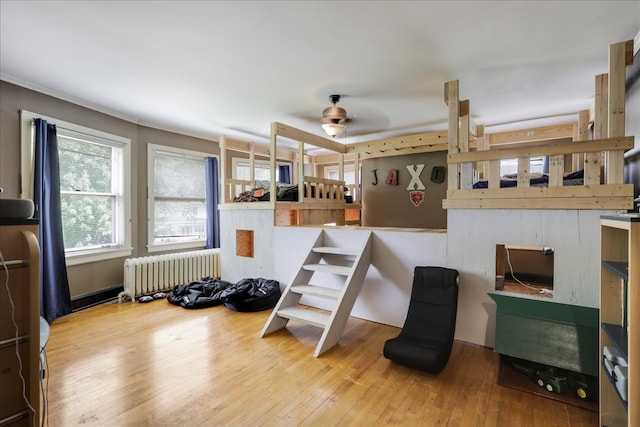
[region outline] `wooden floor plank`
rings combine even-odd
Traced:
[[[292,322],[284,329],[260,339],[260,332],[270,312],[238,313],[221,306],[197,310],[186,310],[163,301],[147,303],[108,303],[68,315],[51,324],[51,336],[47,348],[47,421],[49,426],[219,426],[370,426],[375,425],[474,426],[598,426],[597,413],[498,385],[496,380],[498,359],[491,349],[455,341],[450,361],[441,374],[434,375],[400,366],[384,358],[382,352],[384,341],[398,335],[399,329],[350,317],[340,343],[317,359],[312,356],[321,332],[318,328]]]

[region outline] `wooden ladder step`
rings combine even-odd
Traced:
[[[329,315],[323,312],[301,308],[302,307],[289,307],[278,310],[277,315],[292,320],[296,320],[323,328],[327,325],[330,319]]]
[[[289,289],[294,292],[305,295],[311,295],[325,298],[334,300],[338,300],[341,294],[341,290],[314,285],[294,285]]]
[[[311,251],[318,253],[330,254],[355,256],[359,254],[359,250],[350,249],[335,247],[314,247]]]
[[[350,266],[343,266],[327,264],[307,264],[303,266],[304,269],[313,271],[333,273],[341,275],[348,276],[354,269]]]

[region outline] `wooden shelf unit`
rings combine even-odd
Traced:
[[[600,372],[600,425],[611,427],[640,425],[640,400],[639,396],[640,378],[636,364],[640,356],[640,313],[637,309],[640,304],[640,217],[624,216],[601,216],[601,231],[600,327],[600,359],[603,360],[604,346],[615,347],[628,362],[627,398],[625,402],[615,386],[615,380],[603,365]]]
[[[5,225],[3,222],[0,226],[0,249],[6,268],[0,268],[0,354],[0,425],[23,426],[31,426],[40,424],[40,302],[38,224],[14,224]],[[22,364],[21,374],[24,378],[24,392],[29,404],[23,399],[23,384],[20,375],[20,362],[16,356],[16,345]],[[18,329],[17,334],[12,321],[13,310]],[[4,285],[6,282],[11,293],[11,300]],[[15,310],[10,306],[12,300]]]

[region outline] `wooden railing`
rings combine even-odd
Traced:
[[[344,204],[344,189],[345,185],[343,181],[334,180],[323,178],[305,176],[303,183],[304,193],[299,194],[299,201],[307,203],[340,204]]]
[[[249,191],[254,189],[256,184],[255,181],[234,179],[226,179],[225,182],[226,187],[225,196],[225,203],[231,203],[234,201],[235,197],[239,196],[242,192]]]
[[[454,153],[448,155],[449,168],[460,165],[460,169],[475,169],[479,162],[489,162],[488,189],[473,189],[473,174],[461,175],[456,188],[449,188],[443,208],[498,208],[539,209],[629,209],[633,207],[633,185],[629,184],[605,182],[601,185],[599,177],[596,183],[585,175],[584,185],[563,186],[564,168],[554,164],[549,168],[548,187],[530,187],[529,165],[531,157],[549,156],[555,158],[586,153],[598,153],[597,157],[608,158],[616,156],[622,157],[625,150],[633,148],[634,137],[620,137],[587,141],[560,143],[538,143],[534,145],[495,148],[490,150]],[[518,158],[517,187],[500,188],[499,166],[500,160]]]

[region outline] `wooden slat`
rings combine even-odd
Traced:
[[[499,148],[495,148],[488,151],[481,151],[465,153],[449,154],[447,159],[448,163],[452,164],[476,161],[505,159],[514,158],[562,154],[582,151],[585,152],[599,152],[609,150],[628,150],[634,147],[634,137],[617,137],[611,138],[600,139],[584,142],[572,142],[557,144],[550,143],[541,145],[519,147]]]

